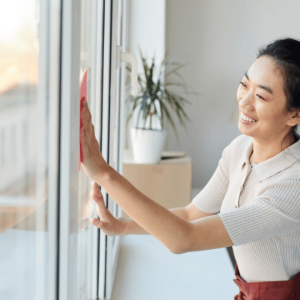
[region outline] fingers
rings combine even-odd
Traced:
[[[102,198],[103,200],[103,196],[99,187],[97,183],[98,182],[93,182],[93,187],[92,185],[93,190],[93,194],[94,192],[100,199]]]
[[[102,194],[99,196],[97,193],[93,192],[92,195],[93,200],[97,203],[95,204],[102,206],[100,207],[104,206],[106,209],[104,202],[104,200]]]
[[[100,220],[96,218],[93,218],[91,221],[92,224],[97,227],[100,228],[105,224]]]
[[[85,153],[86,153],[87,149],[89,149],[88,145],[86,144],[88,143],[85,129],[84,128],[83,126],[80,131],[81,142],[81,146],[84,154]],[[82,159],[84,163],[85,159],[85,155],[83,155]]]
[[[90,139],[92,134],[94,133],[92,121],[92,117],[90,111],[88,107],[88,104],[86,100],[84,100],[82,106],[83,104],[82,117],[83,127],[85,128],[86,132],[86,133],[88,140]]]
[[[83,125],[80,131],[80,133],[82,141],[82,147],[86,150],[83,152],[87,151],[91,154],[92,153],[101,154],[99,150],[99,144],[95,136],[95,131],[94,126],[91,121],[92,120],[90,112],[88,108],[88,104],[85,100],[82,105],[83,106],[84,106],[82,113],[82,123]]]
[[[111,218],[110,219],[111,215],[110,213],[107,209],[104,202],[103,196],[96,182],[93,186],[92,197],[92,199],[96,202],[97,206],[97,213],[100,219],[105,222],[109,222]]]
[[[84,106],[83,109],[83,115],[87,121],[91,123],[92,117],[89,109],[88,104],[86,100],[84,100],[83,105]]]
[[[97,206],[97,213],[100,219],[96,218],[91,219],[91,223],[98,228],[101,229],[102,232],[107,235],[115,235],[117,231],[118,227],[118,222],[115,218],[106,207],[104,201],[103,196],[97,182],[93,182],[92,185],[92,197],[95,202],[96,202]]]
[[[97,183],[96,182],[93,184],[92,199],[96,202],[97,206],[97,213],[100,219],[101,220],[106,223],[114,222],[115,220],[115,218],[107,208],[106,208],[102,193],[101,192],[99,188]]]
[[[81,129],[81,133],[80,131],[82,142],[82,147],[83,147],[87,150],[88,150],[91,144],[92,138],[95,136],[94,131],[94,127],[91,121],[91,116],[86,99],[84,99],[84,101],[82,103],[83,108],[82,115],[82,120],[83,126]]]
[[[85,129],[83,126],[80,131],[81,133],[81,138],[86,140],[86,134]]]
[[[91,223],[98,228],[102,230],[101,231],[105,234],[110,236],[114,235],[116,235],[111,233],[110,225],[107,223],[103,222],[100,220],[96,218],[92,218],[94,219],[91,219]]]
[[[83,98],[82,106],[85,107],[82,109],[87,109],[89,113],[88,103],[86,98]],[[89,112],[90,116],[91,116],[91,115]]]

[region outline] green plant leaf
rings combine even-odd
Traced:
[[[154,104],[153,102],[154,108],[154,114],[152,115],[158,115],[159,117],[160,124],[162,129],[163,129],[163,119],[162,118],[163,114],[161,114],[161,117],[159,114],[156,108],[155,102]],[[157,100],[160,102],[160,101],[158,98]],[[160,106],[160,103],[159,104]]]
[[[165,112],[166,116],[168,119],[175,133],[177,138],[178,138],[178,134],[176,128],[172,117],[171,116],[171,115],[165,105],[162,102],[162,110]]]
[[[139,100],[143,98],[141,97],[137,97],[139,98],[136,98],[133,104],[133,110],[135,110],[138,105],[140,101]]]
[[[183,97],[180,96],[176,94],[172,93],[171,93],[166,89],[165,88],[166,93],[170,95],[171,97],[175,97],[175,99],[179,99],[179,100],[190,104],[191,102]]]
[[[149,78],[151,81],[151,85],[149,91],[152,89],[153,81],[153,71],[155,66],[154,59],[154,57],[152,63],[150,70]]]
[[[137,108],[138,110],[138,116],[136,125],[136,129],[140,121],[140,117],[142,117],[144,130],[149,116],[150,119],[150,129],[152,129],[152,116],[157,114],[162,128],[164,128],[164,121],[166,118],[171,125],[178,140],[178,135],[172,115],[169,111],[173,110],[181,125],[185,126],[184,120],[190,120],[184,110],[186,104],[190,104],[192,102],[185,98],[169,91],[167,87],[174,86],[182,88],[186,95],[197,95],[197,93],[190,92],[191,87],[187,85],[179,72],[180,69],[187,65],[176,62],[174,58],[167,60],[167,53],[159,66],[159,76],[155,82],[153,78],[155,69],[155,55],[152,59],[151,65],[149,66],[139,46],[139,50],[143,66],[143,78],[138,74],[139,93],[136,97],[129,96],[125,101],[126,104],[130,105],[131,111],[128,115],[130,119]],[[166,79],[172,75],[174,75],[181,80],[170,81]],[[158,101],[158,106],[160,107],[160,111],[157,110],[156,101]],[[125,86],[129,89],[131,88],[130,83]],[[126,70],[131,71],[131,68],[127,67]],[[130,76],[128,76],[128,81],[130,82]]]
[[[173,65],[177,65],[179,63],[175,62],[175,58],[177,57],[174,58],[169,61],[164,64],[166,65],[161,65],[159,73],[159,79],[161,79],[161,75],[166,74],[166,70]]]
[[[166,94],[167,95],[166,99],[173,108],[175,111],[181,124],[185,126],[184,123],[182,116],[186,118],[186,119],[190,121],[189,117],[188,117],[184,111],[182,106],[180,102],[180,101],[182,97],[177,96],[179,97],[178,98],[173,95],[167,91]]]
[[[170,106],[174,109],[176,109],[173,100],[172,102],[172,97],[171,93],[167,92],[169,91],[165,89],[165,99],[169,102]]]
[[[136,128],[138,128],[138,124],[140,116],[140,113],[143,112],[144,112],[146,103],[148,98],[148,91],[146,91],[146,92],[143,96],[143,98],[140,108],[137,119]]]
[[[167,79],[170,75],[175,75],[179,77],[179,78],[185,82],[182,76],[176,71],[172,72],[167,73],[169,74],[165,74],[165,78]]]

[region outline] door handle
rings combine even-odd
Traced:
[[[121,46],[117,46],[117,58],[116,67],[117,69],[121,67],[121,62],[126,62],[130,64],[131,66],[131,76],[132,92],[132,96],[137,96],[138,79],[137,68],[138,68],[137,61],[133,53],[125,53],[121,52]]]

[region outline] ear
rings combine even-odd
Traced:
[[[290,117],[287,123],[287,125],[288,125],[292,127],[297,125],[300,124],[300,109],[295,109],[294,111],[290,113]]]

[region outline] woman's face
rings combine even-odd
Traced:
[[[238,129],[244,134],[260,140],[270,140],[278,138],[280,136],[284,136],[290,131],[291,127],[287,125],[291,114],[286,112],[286,97],[284,93],[284,80],[279,70],[272,59],[266,56],[260,56],[252,65],[243,78],[237,91],[237,99],[239,103],[239,118]]]

